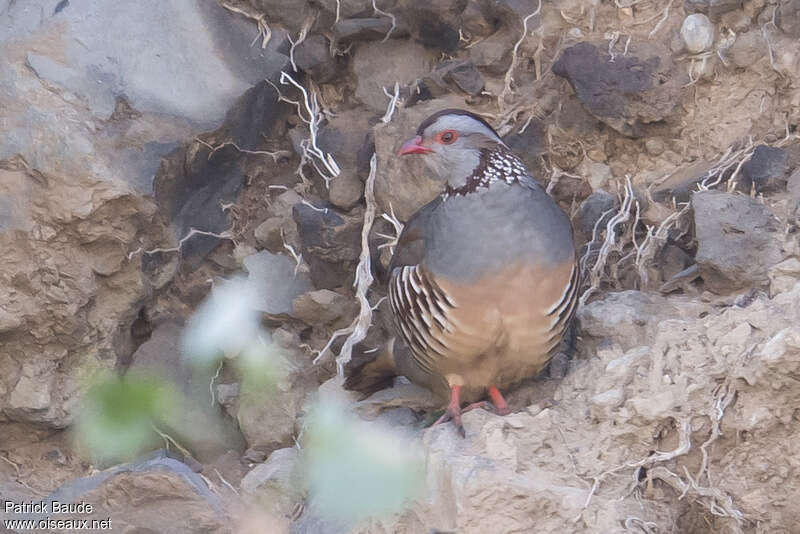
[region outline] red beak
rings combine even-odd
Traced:
[[[433,150],[429,148],[422,145],[423,140],[421,136],[417,136],[405,142],[400,149],[397,155],[419,154],[423,154],[433,152]]]

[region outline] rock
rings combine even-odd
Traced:
[[[540,181],[548,174],[542,163],[542,156],[548,153],[546,128],[544,122],[534,118],[527,127],[521,132],[517,129],[513,130],[502,139],[510,149],[522,159],[531,174]]]
[[[688,13],[702,13],[708,15],[712,20],[716,20],[722,15],[731,11],[742,8],[742,0],[684,0],[684,10]]]
[[[361,107],[338,114],[319,130],[318,144],[323,151],[336,155],[336,161],[342,173],[329,182],[328,200],[334,205],[344,210],[349,210],[359,203],[363,195],[363,183],[369,174],[369,161],[374,150],[373,135],[369,112]]]
[[[352,60],[352,68],[357,80],[355,97],[375,113],[384,114],[390,101],[383,91],[384,86],[390,91],[396,82],[403,86],[423,77],[431,71],[435,63],[435,54],[427,50],[422,46],[411,41],[370,42],[357,45]],[[389,69],[386,63],[386,57],[394,58]]]
[[[5,129],[0,148],[0,160],[20,153],[31,167],[47,174],[82,175],[126,184],[136,191],[150,193],[153,175],[158,169],[160,158],[199,128],[215,128],[233,101],[253,84],[265,78],[274,78],[286,65],[287,57],[277,51],[282,41],[277,31],[268,48],[250,47],[251,24],[214,3],[191,6],[188,10],[179,2],[150,0],[121,7],[95,1],[68,4],[56,14],[50,1],[38,0],[19,6],[10,3],[0,16],[0,49],[6,60],[0,70],[0,114]],[[153,39],[154,35],[172,35],[176,40]],[[176,19],[183,21],[179,29],[173,26]],[[131,111],[127,114],[116,111],[122,107]]]
[[[316,2],[326,10],[342,19],[360,16],[372,15],[374,12],[371,0],[319,0]],[[386,7],[382,2],[378,2],[378,7]]]
[[[800,222],[800,169],[798,169],[788,178],[787,187],[790,197],[790,209],[789,207],[790,216],[794,216]],[[794,208],[791,207],[791,203],[794,203]]]
[[[230,518],[225,514],[221,500],[208,487],[201,477],[186,465],[165,455],[162,450],[131,463],[120,465],[93,475],[68,482],[45,498],[46,502],[56,501],[73,504],[86,503],[93,507],[91,514],[58,514],[59,519],[111,519],[111,528],[129,532],[163,532],[165,525],[171,525],[175,533],[229,533]],[[31,519],[43,519],[44,515],[30,515]]]
[[[770,268],[782,259],[780,225],[774,216],[764,204],[743,195],[710,190],[696,193],[692,196],[695,232],[698,245],[696,260],[707,288],[715,293],[726,294],[741,289],[765,284],[768,280],[767,274]]]
[[[693,192],[697,190],[697,184],[703,180],[706,176],[707,171],[713,166],[705,160],[700,160],[684,168],[672,173],[667,179],[658,184],[653,186],[651,193],[653,200],[659,202],[672,201],[673,197],[676,202],[687,202],[691,197]]]
[[[790,37],[796,38],[800,37],[800,1],[796,0],[780,0],[776,15],[776,23],[780,30]]]
[[[499,75],[505,73],[510,66],[511,60],[511,54],[514,44],[514,37],[506,32],[498,31],[487,38],[478,42],[469,49],[469,58],[474,65],[482,69],[485,69],[492,74]]]
[[[243,263],[245,268],[248,272],[248,280],[252,282],[252,286],[257,293],[258,309],[269,314],[290,314],[293,310],[292,303],[295,298],[311,288],[311,282],[307,274],[296,270],[296,262],[287,256],[274,254],[263,251],[244,258]]]
[[[0,163],[0,195],[12,208],[5,215],[0,231],[0,246],[5,252],[0,260],[0,290],[2,343],[0,347],[0,419],[28,421],[59,428],[66,426],[74,419],[78,399],[89,386],[90,369],[101,372],[130,357],[135,345],[131,329],[151,288],[140,269],[143,256],[134,250],[151,247],[154,240],[165,239],[167,233],[158,220],[154,220],[156,205],[118,184],[85,174],[44,174],[15,159]]]
[[[276,449],[293,446],[296,434],[295,426],[306,392],[317,385],[313,377],[303,373],[301,369],[289,369],[287,375],[278,377],[275,384],[260,385],[256,388],[244,388],[240,391],[237,418],[242,432],[250,449],[268,454]]]
[[[665,146],[663,140],[659,138],[648,138],[645,142],[645,148],[648,153],[653,156],[658,156],[662,154],[665,150]]]
[[[303,257],[309,266],[311,279],[314,286],[321,289],[332,289],[351,283],[355,265],[362,249],[360,234],[362,223],[361,217],[341,214],[334,210],[327,208],[319,210],[304,204],[297,204],[293,209],[293,218],[297,225],[300,238]]]
[[[466,2],[454,2],[447,0],[432,0],[422,3],[415,0],[399,0],[396,11],[400,13],[403,19],[407,24],[413,37],[427,47],[435,48],[446,53],[454,52],[458,48],[459,40],[459,29],[461,25],[461,13],[465,9]]]
[[[230,450],[235,450],[241,453],[244,449],[244,439],[232,421],[220,414],[216,406],[210,403],[208,386],[215,371],[211,368],[205,372],[199,368],[189,365],[191,360],[182,355],[181,345],[182,325],[168,322],[157,326],[149,339],[140,346],[131,358],[131,362],[126,371],[126,376],[154,377],[183,393],[187,402],[182,403],[179,409],[183,412],[172,420],[176,421],[176,427],[162,429],[188,448],[196,458],[202,461],[211,461]]]
[[[166,218],[171,222],[177,240],[188,234],[193,227],[208,232],[220,233],[231,228],[229,213],[222,210],[221,204],[233,202],[239,195],[247,174],[251,172],[249,165],[263,165],[263,156],[251,155],[244,157],[231,143],[244,150],[265,149],[263,132],[268,131],[272,136],[279,137],[286,131],[283,120],[290,110],[288,106],[277,101],[278,94],[270,83],[263,81],[243,94],[228,112],[222,125],[214,132],[204,135],[203,144],[196,139],[174,151],[163,162],[154,182],[155,196]],[[188,240],[181,246],[181,256],[185,264],[191,268],[196,268],[205,256],[219,244],[219,238],[200,234]]]
[[[317,10],[311,3],[305,1],[293,2],[287,2],[284,0],[249,0],[250,4],[255,8],[257,14],[264,14],[271,25],[276,23],[284,27],[293,34],[298,34],[306,23],[312,22]]]
[[[342,69],[334,56],[332,58],[329,42],[323,35],[311,35],[302,41],[294,50],[294,57],[296,65],[318,83],[328,83],[332,81]]]
[[[694,54],[698,54],[710,49],[713,44],[715,32],[714,26],[707,16],[701,13],[694,13],[686,17],[682,24],[680,32],[682,38],[689,53]]]
[[[728,55],[736,67],[743,68],[752,68],[757,62],[765,57],[765,52],[766,44],[760,31],[750,31],[738,35],[735,41],[731,46],[728,52]]]
[[[467,62],[452,60],[446,60],[438,65],[432,75],[441,80],[442,84],[447,83],[452,83],[466,93],[474,96],[480,94],[484,87],[484,79],[480,73],[471,62]]]
[[[382,17],[378,18],[351,18],[340,20],[334,24],[333,31],[338,42],[345,43],[353,41],[376,41],[383,40],[388,33],[392,37],[399,37],[402,30],[396,28],[392,31],[392,20],[387,17]]]
[[[18,317],[0,308],[0,333],[10,332],[19,328],[23,324],[22,320]]]
[[[795,257],[791,257],[775,265],[769,272],[770,286],[770,295],[773,296],[790,291],[800,279],[800,259]]]
[[[566,78],[586,109],[601,121],[624,135],[632,137],[643,137],[645,125],[666,119],[674,112],[683,91],[668,53],[656,48],[643,47],[639,52],[635,48],[627,56],[615,55],[613,63],[609,54],[587,42],[582,42],[565,49],[551,68],[556,75]]]
[[[600,190],[607,186],[609,182],[613,179],[613,175],[609,166],[603,163],[595,162],[588,158],[584,158],[577,168],[577,174],[586,178],[589,184],[593,190]]]
[[[577,226],[582,232],[587,242],[591,240],[596,226],[598,230],[598,236],[605,224],[613,215],[613,210],[617,203],[615,196],[599,188],[586,198],[580,205],[577,216],[578,223]],[[600,222],[601,217],[604,219]],[[607,212],[605,216],[602,215]]]
[[[757,193],[768,192],[775,192],[785,188],[790,170],[789,161],[789,155],[784,149],[765,145],[757,145],[751,157],[741,168],[741,188],[746,192],[750,192],[752,187]]]
[[[241,481],[241,490],[244,496],[257,506],[273,516],[281,518],[290,518],[299,502],[303,500],[302,481],[299,466],[298,450],[293,447],[275,450],[271,453],[265,462],[254,467]]]
[[[305,293],[295,298],[293,302],[293,316],[310,325],[331,324],[343,318],[350,322],[357,311],[357,305],[352,298],[328,289],[321,289]]]
[[[643,339],[651,339],[654,335],[659,321],[675,318],[697,318],[706,308],[684,299],[668,298],[650,293],[629,290],[605,295],[602,299],[591,302],[579,309],[577,314],[581,333],[598,339],[607,339],[627,350],[640,345]]]
[[[254,231],[254,237],[259,246],[266,248],[270,253],[277,254],[285,250],[282,234],[285,224],[286,219],[279,217],[270,217],[260,224]]]

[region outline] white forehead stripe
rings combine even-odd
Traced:
[[[488,137],[504,145],[502,139],[495,134],[492,130],[479,121],[467,115],[444,115],[436,120],[433,124],[426,129],[426,133],[450,129],[454,130],[462,134],[479,133]]]

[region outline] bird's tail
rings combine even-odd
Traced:
[[[344,385],[345,389],[356,391],[362,394],[364,398],[380,390],[390,387],[395,377],[399,374],[395,365],[394,354],[394,347],[395,339],[391,338],[379,351],[377,357],[358,363],[353,367],[345,381]]]

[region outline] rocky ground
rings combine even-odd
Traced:
[[[460,533],[487,532],[796,532],[800,523],[800,449],[795,428],[800,418],[800,138],[800,2],[793,0],[582,1],[476,0],[142,1],[120,5],[94,0],[0,0],[0,172],[0,495],[4,500],[88,502],[124,532]],[[575,350],[509,396],[514,413],[504,419],[477,409],[464,415],[465,440],[448,426],[424,427],[436,400],[402,380],[365,400],[340,388],[341,378],[385,340],[386,309],[381,301],[392,240],[402,222],[440,191],[416,159],[398,159],[394,152],[428,113],[447,107],[466,107],[485,116],[572,217],[585,275]],[[154,373],[185,402],[170,404],[133,461],[101,459],[81,443],[90,386],[108,373],[131,377]],[[324,498],[330,481],[313,470],[315,446],[324,443],[335,464],[365,465],[386,426],[411,452],[371,478],[408,489],[397,504],[367,518],[371,485],[343,487],[335,513],[356,505],[352,514],[332,514]],[[241,337],[257,339],[281,364],[259,383]],[[187,355],[206,349],[216,358],[199,372],[187,365]],[[313,404],[344,406],[342,416],[313,415]],[[419,485],[402,476],[421,464]]]

